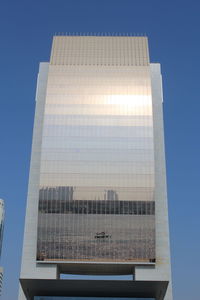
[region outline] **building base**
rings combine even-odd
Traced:
[[[58,279],[60,280],[52,279],[20,279],[21,285],[27,300],[34,300],[34,296],[54,296],[87,297],[106,297],[147,298],[154,298],[157,300],[163,300],[168,286],[168,281],[136,281],[114,280],[66,280]]]

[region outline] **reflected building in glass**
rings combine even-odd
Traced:
[[[53,40],[50,63],[40,63],[36,97],[36,109],[26,219],[22,262],[20,300],[28,299],[33,283],[33,278],[39,281],[51,279],[60,284],[60,274],[66,273],[79,274],[97,274],[114,275],[134,274],[134,285],[141,281],[148,282],[157,282],[158,286],[155,293],[145,294],[150,298],[162,299],[167,288],[165,300],[171,300],[170,263],[168,232],[168,219],[165,174],[165,165],[163,135],[161,77],[159,64],[150,64],[147,37],[119,36],[55,36]],[[36,296],[51,296],[40,291]],[[138,297],[137,293],[132,295]]]

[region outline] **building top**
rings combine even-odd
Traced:
[[[3,218],[4,220],[4,209],[5,211],[4,206],[4,200],[2,199],[0,199],[0,222],[1,222]]]
[[[2,199],[0,199],[0,223],[1,221],[4,217],[4,209],[5,211],[4,206],[4,200]]]
[[[149,64],[148,42],[147,37],[143,36],[78,36],[54,36],[50,62],[51,65],[81,65],[116,66],[148,66]]]

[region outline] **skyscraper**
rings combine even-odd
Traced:
[[[167,199],[166,190],[162,111],[162,94],[160,65],[149,62],[147,37],[117,36],[55,36],[53,40],[50,63],[40,63],[36,97],[36,108],[31,163],[22,260],[20,299],[31,299],[35,296],[63,296],[71,295],[64,281],[60,279],[60,274],[70,273],[77,274],[133,274],[134,279],[131,283],[131,297],[138,297],[163,299],[166,291],[165,300],[171,300],[170,254],[169,246]],[[107,288],[108,295],[117,295],[113,293]],[[51,281],[51,291],[48,289]]]
[[[0,257],[1,255],[2,248],[3,238],[4,222],[4,217],[5,211],[4,206],[4,202],[1,198],[0,201]],[[0,296],[2,291],[3,277],[3,269],[4,268],[0,267]]]

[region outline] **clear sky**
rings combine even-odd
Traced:
[[[17,299],[20,264],[27,190],[34,113],[36,81],[39,62],[49,61],[51,43],[53,34],[67,32],[96,33],[103,32],[108,33],[126,33],[147,34],[149,41],[151,62],[160,62],[162,66],[164,93],[164,111],[169,204],[174,300],[199,300],[200,261],[199,257],[200,251],[200,150],[200,95],[200,1],[159,0],[19,0],[2,0],[0,8],[0,67],[0,112],[0,198],[4,198],[6,203],[6,219],[1,264],[5,267],[3,300],[13,300]]]

